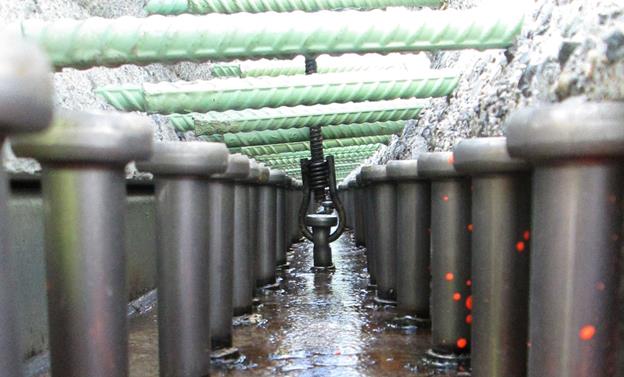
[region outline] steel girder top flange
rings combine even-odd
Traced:
[[[323,74],[303,76],[213,80],[207,81],[163,83],[123,86],[116,85],[99,88],[95,91],[117,109],[124,111],[140,111],[165,114],[180,113],[253,109],[273,107],[388,100],[403,98],[426,98],[450,95],[455,89],[459,81],[458,72],[451,70],[429,70],[418,72],[388,71]]]
[[[502,10],[490,7],[484,9],[432,11],[427,10],[413,11],[404,9],[336,12],[324,11],[309,13],[304,12],[224,15],[218,14],[201,16],[185,15],[171,17],[151,16],[146,18],[124,17],[115,19],[91,18],[80,20],[60,20],[52,21],[30,20],[10,25],[8,32],[22,35],[39,43],[48,53],[55,67],[89,68],[96,66],[117,66],[125,64],[148,64],[158,62],[169,62],[272,58],[290,58],[300,55],[313,56],[322,54],[411,52],[474,48],[481,49],[509,47],[522,29],[524,13],[506,7]]]

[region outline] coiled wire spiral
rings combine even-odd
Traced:
[[[309,128],[310,148],[311,158],[308,166],[309,172],[309,184],[311,189],[314,193],[315,200],[320,203],[325,197],[325,188],[329,185],[328,178],[328,174],[329,174],[323,151],[323,140],[321,126],[313,126]],[[317,64],[315,58],[306,57],[305,62],[305,74],[308,75],[313,74],[317,72]]]

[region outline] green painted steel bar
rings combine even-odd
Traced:
[[[237,133],[218,134],[206,136],[207,140],[215,142],[223,142],[229,147],[236,147],[271,144],[286,143],[310,140],[309,133],[309,128],[291,129]],[[405,121],[391,121],[387,122],[380,122],[348,125],[326,126],[322,128],[322,135],[325,140],[380,135],[389,135],[401,133],[405,126]]]
[[[241,13],[284,12],[302,11],[313,12],[324,10],[353,9],[367,10],[391,7],[437,7],[441,5],[442,0],[234,0],[150,0],[145,8],[148,14],[174,15],[183,13],[200,14],[220,13],[225,14]]]
[[[482,9],[434,11],[426,10],[417,11],[401,9],[331,12],[333,11],[252,14],[242,13],[231,15],[184,15],[169,17],[157,15],[144,18],[124,17],[115,19],[93,18],[81,20],[29,20],[9,25],[6,32],[20,34],[38,42],[48,53],[55,67],[89,68],[95,66],[118,66],[124,64],[143,64],[186,61],[226,61],[236,59],[281,58],[288,59],[298,55],[311,56],[323,54],[408,52],[474,48],[481,49],[509,47],[520,32],[523,24],[524,14],[505,4],[505,8],[490,7]]]
[[[454,70],[432,70],[423,72],[386,71],[325,74],[238,79],[238,78],[207,81],[143,84],[143,103],[137,94],[137,85],[123,86],[107,86],[95,91],[118,110],[167,114],[178,113],[252,109],[272,107],[387,100],[402,98],[425,98],[445,96],[453,92],[459,82],[459,75]]]
[[[293,158],[286,158],[276,157],[278,158],[266,159],[261,160],[261,161],[271,165],[280,164],[298,164],[302,158],[306,158],[307,157]],[[365,158],[373,155],[376,151],[370,151],[363,153],[339,154],[332,154],[336,160],[341,160],[359,158]]]
[[[230,152],[235,153],[242,153],[252,157],[256,155],[267,154],[274,154],[278,153],[302,151],[309,150],[309,142],[297,142],[293,143],[287,143],[267,145],[243,147],[229,148]],[[326,148],[330,148],[377,143],[386,144],[390,142],[390,136],[386,135],[380,136],[372,136],[353,138],[340,139],[324,140],[323,145]]]
[[[337,174],[338,173],[343,173],[349,171],[351,171],[361,165],[363,161],[359,161],[361,162],[349,163],[343,165],[339,165],[341,164],[335,166]],[[300,167],[294,167],[290,168],[280,168],[280,170],[282,170],[287,174],[291,175],[300,172]]]
[[[335,165],[336,169],[349,165],[359,164],[367,158],[359,158],[361,159],[357,159],[339,160],[335,161]],[[294,164],[276,164],[270,165],[271,167],[282,170],[289,170],[300,169],[300,163],[298,162]]]
[[[304,127],[377,122],[416,119],[422,109],[429,105],[429,101],[411,98],[382,101],[336,104],[254,109],[238,111],[212,112],[193,115],[197,135],[235,132],[245,132],[282,129]]]
[[[171,114],[167,116],[167,118],[175,129],[180,132],[195,131],[195,122],[192,114]]]
[[[372,151],[362,154],[337,155],[333,155],[336,162],[340,162],[340,163],[348,161],[360,161],[369,157],[373,155],[376,152]],[[262,161],[272,166],[283,166],[288,165],[295,166],[299,166],[301,159],[277,159]]]
[[[353,103],[254,109],[249,110],[182,114],[172,114],[167,117],[178,131],[183,132],[195,130],[196,134],[203,135],[285,129],[301,127],[362,123],[416,119],[422,109],[428,105],[429,100],[413,99],[399,99],[395,100]]]
[[[396,69],[409,70],[428,69],[430,65],[429,59],[421,54],[390,54],[386,55],[374,54],[359,55],[355,54],[347,54],[336,57],[324,54],[316,58],[317,68],[317,73],[333,73],[378,70],[389,70]],[[242,78],[249,77],[296,75],[305,75],[305,59],[302,55],[290,60],[282,60],[264,59],[253,61],[222,63],[211,65],[211,73],[213,77],[238,77]]]
[[[359,145],[342,147],[328,148],[323,149],[326,156],[331,155],[338,155],[361,154],[378,151],[383,144],[365,144],[363,145]],[[259,161],[267,161],[284,158],[293,159],[310,158],[310,150],[304,150],[306,151],[290,152],[275,154],[254,155],[254,158]]]

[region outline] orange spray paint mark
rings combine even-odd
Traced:
[[[469,313],[466,317],[465,322],[466,320],[466,323],[470,325],[471,323],[472,325],[472,315],[470,314]]]
[[[454,278],[454,274],[451,272],[447,272],[445,276],[445,279],[448,281],[452,281]]]
[[[525,243],[522,241],[518,241],[515,246],[517,251],[519,252],[523,252],[525,249]]]
[[[472,281],[470,279],[466,281],[466,285],[470,287],[472,285]]]
[[[579,336],[581,340],[586,341],[591,340],[594,336],[596,332],[596,328],[592,325],[586,325],[581,328],[579,332]]]
[[[472,295],[468,296],[465,303],[466,307],[468,310],[472,310],[472,296],[470,296]]]
[[[448,202],[449,198],[448,195],[445,195],[442,197],[443,201]]]
[[[456,301],[460,301],[461,299],[461,294],[459,292],[455,292],[453,295],[453,300]]]
[[[459,338],[456,343],[457,347],[461,349],[465,348],[467,345],[467,340],[464,338]]]
[[[472,233],[473,231],[473,224],[468,224],[467,226],[467,230]]]
[[[530,232],[531,231],[528,230],[524,231],[523,236],[524,240],[528,241],[530,238]]]

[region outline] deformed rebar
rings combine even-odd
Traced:
[[[254,109],[269,107],[308,105],[387,100],[403,98],[424,98],[446,96],[454,91],[459,81],[459,75],[454,70],[430,70],[415,72],[405,72],[391,71],[368,73],[321,74],[300,76],[211,80],[207,81],[146,83],[142,85],[112,85],[99,88],[95,91],[119,111],[140,111],[163,114]]]
[[[377,151],[383,144],[363,144],[365,145],[360,145],[341,147],[329,148],[325,148],[325,153],[328,155],[332,155],[338,157],[370,153]],[[303,151],[293,152],[287,152],[275,154],[263,154],[254,156],[255,160],[269,162],[279,159],[294,159],[309,158],[310,154],[308,150]]]
[[[239,152],[251,156],[267,154],[274,154],[278,153],[304,151],[309,150],[309,143],[303,142],[296,142],[294,143],[286,143],[266,145],[243,147],[229,148],[231,152]],[[390,141],[391,136],[385,135],[379,136],[371,136],[352,138],[324,140],[323,145],[326,148],[330,148],[351,146],[373,144],[377,143],[386,144]]]
[[[239,13],[286,12],[301,11],[312,12],[324,10],[351,9],[367,10],[380,8],[401,6],[410,7],[436,7],[442,4],[442,0],[321,0],[241,0],[237,1],[225,0],[150,0],[144,9],[150,14],[172,15],[185,13],[198,14],[204,14],[217,13],[226,14]]]
[[[205,137],[207,141],[221,142],[225,143],[228,147],[237,147],[297,142],[310,140],[310,130],[307,128],[298,128],[294,129],[288,129],[252,132],[217,134]],[[324,140],[369,136],[398,134],[405,128],[405,121],[391,121],[389,122],[384,122],[331,126],[324,126],[321,131]]]
[[[427,100],[411,98],[380,101],[370,101],[346,103],[334,103],[322,105],[284,107],[255,109],[247,109],[239,111],[209,112],[202,114],[176,114],[169,117],[184,119],[176,122],[185,131],[194,129],[198,135],[210,134],[257,131],[307,127],[319,125],[325,126],[343,124],[367,123],[416,119],[420,113],[428,104]]]
[[[376,54],[366,54],[362,55],[352,54],[346,54],[337,57],[326,55],[322,55],[316,58],[317,64],[317,73],[332,73],[345,72],[400,69],[405,70],[420,70],[429,68],[430,64],[429,59],[419,54],[390,54],[386,55]],[[210,69],[213,77],[242,77],[283,76],[301,75],[305,74],[305,59],[302,55],[290,60],[261,59],[256,61],[233,62],[213,64]]]
[[[255,14],[245,13],[230,15],[217,14],[200,16],[184,15],[169,17],[156,15],[144,18],[124,17],[115,19],[91,18],[80,20],[29,20],[9,25],[9,32],[22,35],[37,42],[47,51],[55,67],[89,68],[95,66],[118,66],[124,64],[148,64],[156,62],[201,61],[271,57],[276,58],[291,58],[297,55],[313,56],[324,53],[334,54],[375,52],[382,53],[474,48],[481,49],[509,47],[522,28],[524,16],[522,12],[491,7],[486,9],[433,11],[387,10],[333,12],[329,11]]]

